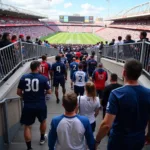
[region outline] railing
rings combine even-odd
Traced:
[[[145,41],[142,42],[134,43],[118,45],[108,46],[104,46],[104,47],[101,52],[102,57],[104,57],[109,59],[116,60],[118,62],[124,62],[128,59],[133,58],[141,62],[143,66],[143,70],[149,78],[150,76],[150,43]],[[98,56],[99,58],[99,55]]]
[[[10,133],[14,132],[15,131],[11,131],[11,127],[12,127],[10,120],[11,120],[13,116],[10,114],[13,114],[12,109],[11,107],[8,107],[8,102],[9,104],[10,105],[15,102],[17,102],[17,107],[18,105],[17,112],[16,114],[18,115],[17,118],[20,118],[21,116],[22,109],[23,107],[23,103],[21,101],[20,97],[15,97],[13,98],[6,98],[1,101],[0,102],[0,112],[1,112],[0,116],[2,120],[0,121],[2,121],[1,125],[1,129],[3,132],[4,142],[8,144],[10,144],[11,141],[14,135]],[[18,122],[19,124],[19,120],[15,120],[17,124]]]
[[[21,41],[17,41],[17,42],[7,46],[0,49],[0,84],[4,81],[8,79],[11,74],[13,73],[27,61],[37,59],[41,57],[42,55],[47,54],[49,56],[54,56],[58,54],[58,52],[57,50],[53,48],[49,48],[47,47],[34,44],[19,42]]]

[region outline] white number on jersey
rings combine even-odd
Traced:
[[[40,68],[40,72],[44,74],[45,72],[45,67],[41,65]]]
[[[76,67],[78,66],[74,65],[73,66],[73,70],[76,70]]]
[[[38,79],[34,79],[32,80],[28,78],[26,78],[25,81],[27,81],[27,85],[26,83],[27,89],[25,89],[26,92],[30,92],[32,90],[34,92],[38,92],[39,90],[39,80]]]
[[[60,66],[57,66],[56,68],[56,72],[57,70],[60,74],[61,70]]]
[[[79,78],[78,82],[83,82],[83,77],[81,76],[79,76]]]

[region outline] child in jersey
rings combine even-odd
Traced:
[[[78,95],[83,95],[84,93],[84,89],[85,85],[88,80],[87,74],[81,69],[83,69],[83,65],[81,64],[79,64],[79,70],[75,72],[73,76],[74,88],[74,92]]]
[[[76,58],[74,56],[73,61],[70,65],[70,73],[71,85],[71,89],[73,89],[73,75],[77,70],[78,72],[78,63],[76,62]]]

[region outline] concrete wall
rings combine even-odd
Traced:
[[[0,88],[0,101],[4,99],[4,98],[8,98],[11,99],[13,97],[17,97],[17,94],[16,94],[18,83],[22,75],[23,75],[30,72],[30,62],[26,62],[23,67],[21,67],[5,82]],[[10,139],[11,141],[20,127],[20,123],[21,109],[21,101],[17,100],[11,100],[7,102],[8,116],[8,121],[10,137]],[[0,150],[3,150],[4,148],[4,139],[6,139],[5,132],[4,118],[3,111],[3,104],[0,104],[0,139]],[[54,63],[54,57],[50,57],[49,59],[48,57],[48,61],[51,62],[53,61]]]
[[[120,79],[122,79],[122,75],[124,64],[119,62],[116,62],[116,61],[104,58],[102,58],[101,61],[103,64],[104,68],[105,68],[109,71],[113,73],[116,73]],[[143,74],[142,74],[139,79],[139,84],[140,84],[148,88],[150,88],[150,80]]]

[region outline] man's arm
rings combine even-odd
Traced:
[[[23,97],[23,91],[22,90],[18,88],[17,91],[17,95],[21,97]]]
[[[53,119],[51,123],[51,128],[49,132],[48,138],[48,142],[49,150],[54,150],[55,142],[56,144],[57,135],[56,128],[53,122]]]
[[[117,100],[114,94],[111,92],[109,99],[109,103],[108,101],[106,111],[107,112],[104,119],[101,124],[97,135],[96,137],[96,141],[100,143],[100,142],[103,138],[104,137],[106,136],[112,126],[113,123],[116,117],[116,115],[118,111],[118,105]],[[95,145],[98,146],[98,145],[99,144]]]
[[[106,113],[105,117],[101,124],[98,132],[96,137],[96,141],[100,141],[107,135],[111,128],[113,123],[116,116],[114,115],[113,115]]]
[[[23,77],[22,77],[19,82],[17,90],[17,95],[21,97],[23,97],[23,93],[24,85],[24,81]]]

